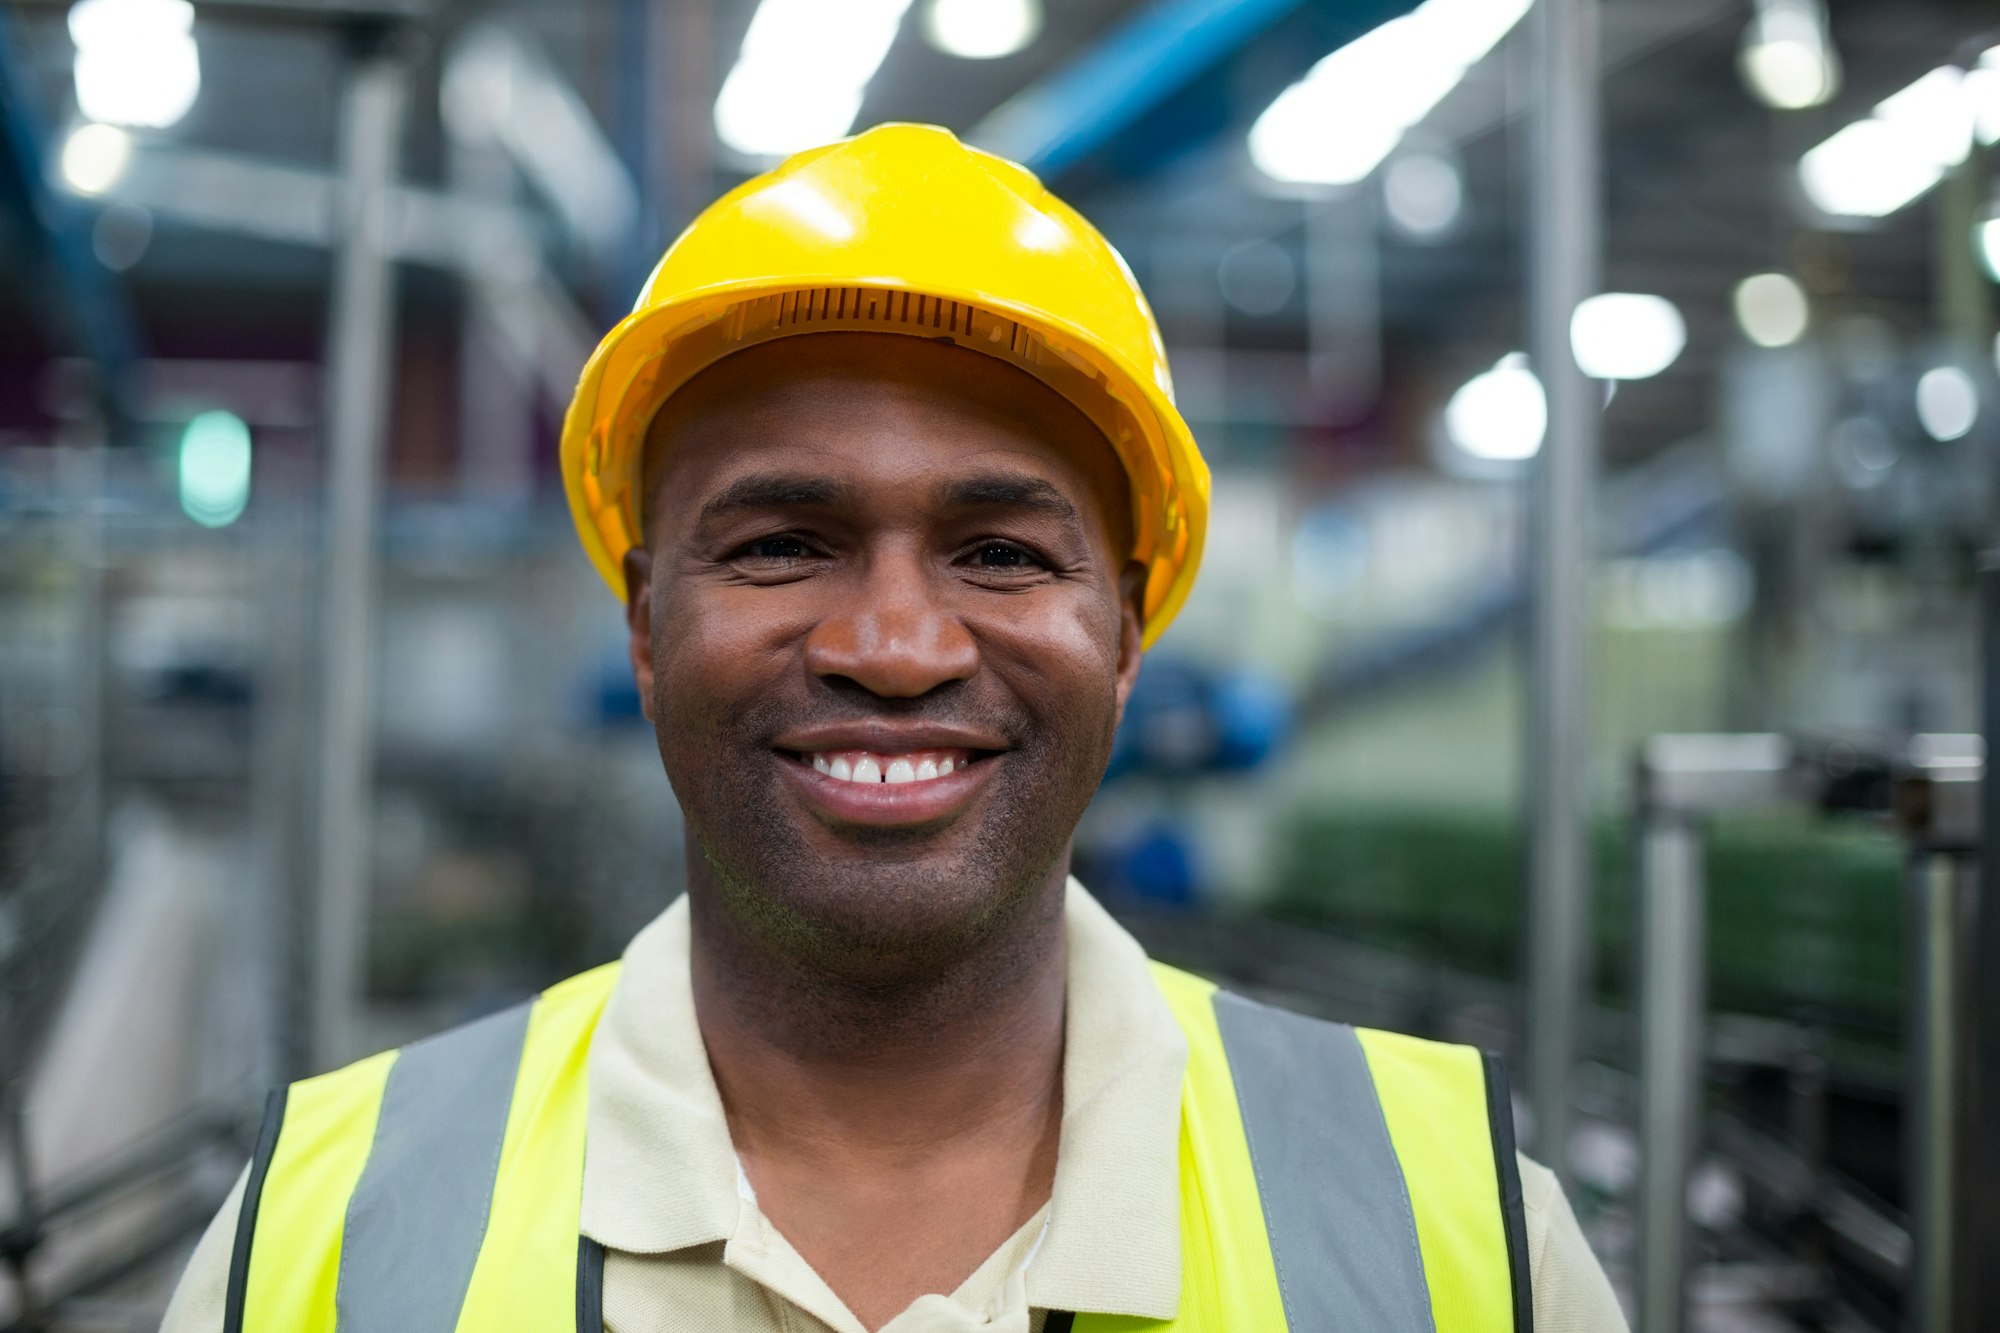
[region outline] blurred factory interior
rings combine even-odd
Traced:
[[[1995,478],[2000,16],[1968,0],[459,0],[10,0],[0,10],[0,1167],[0,1329],[152,1329],[189,1247],[247,1154],[264,1088],[499,1006],[609,956],[678,890],[681,834],[623,656],[622,621],[575,544],[554,461],[557,425],[584,357],[698,207],[782,154],[882,121],[931,121],[1029,166],[1108,233],[1149,293],[1217,487],[1206,567],[1189,608],[1149,658],[1108,779],[1078,838],[1077,869],[1157,955],[1301,1009],[1508,1051],[1528,1146],[1560,1171],[1639,1331],[2000,1328],[1999,1106],[1999,933],[1978,895],[1981,733],[1993,714]]]

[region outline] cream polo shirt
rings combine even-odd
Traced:
[[[689,972],[689,915],[682,899],[634,937],[593,1044],[581,1230],[606,1248],[604,1315],[608,1333],[867,1333],[865,1327],[762,1214],[735,1157],[695,1017]],[[1170,1318],[1179,1298],[1178,1128],[1186,1041],[1150,978],[1140,946],[1072,879],[1066,903],[1068,999],[1060,1145],[1051,1201],[951,1293],[923,1296],[884,1326],[880,1333],[1039,1333],[1048,1309]],[[1620,1333],[1626,1324],[1552,1174],[1523,1158],[1522,1171],[1537,1333]],[[219,1333],[241,1180],[197,1247],[165,1318],[162,1333]]]

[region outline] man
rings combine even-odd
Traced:
[[[565,424],[564,471],[585,547],[626,604],[632,666],[688,829],[688,893],[634,940],[622,964],[563,982],[529,1006],[302,1083],[275,1099],[247,1176],[200,1245],[167,1319],[167,1330],[762,1330],[912,1333],[1138,1329],[1599,1330],[1623,1328],[1613,1299],[1549,1173],[1516,1162],[1504,1086],[1478,1053],[1288,1016],[1155,966],[1067,874],[1070,836],[1101,775],[1143,652],[1187,595],[1206,526],[1207,472],[1171,400],[1158,331],[1126,267],[1092,228],[1024,172],[927,127],[887,126],[797,158],[724,196],[667,253],[636,310],[597,349]]]

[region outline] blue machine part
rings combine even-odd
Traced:
[[[1146,662],[1128,704],[1107,771],[1107,781],[1135,773],[1175,776],[1244,771],[1260,766],[1281,747],[1291,728],[1292,700],[1283,683],[1265,673],[1239,668],[1218,673],[1175,658],[1151,658]]]

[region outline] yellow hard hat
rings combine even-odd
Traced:
[[[1144,642],[1149,647],[1182,606],[1198,568],[1208,517],[1211,477],[1174,401],[1165,350],[1151,312],[1127,264],[1094,227],[1020,166],[961,144],[949,131],[931,126],[891,124],[796,155],[709,205],[666,251],[629,315],[605,335],[585,367],[564,423],[560,460],[569,501],[584,546],[605,580],[624,597],[623,556],[641,541],[640,482],[645,434],[661,403],[703,369],[740,348],[794,334],[878,330],[947,339],[1018,365],[1062,394],[1100,427],[1130,474],[1137,559],[1149,567],[1144,603]]]

